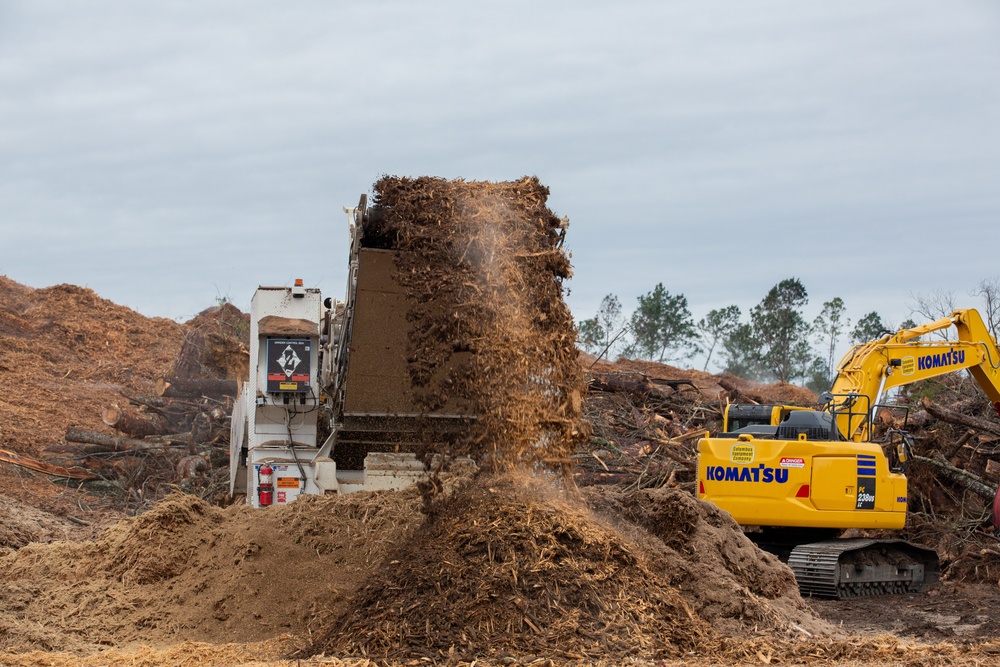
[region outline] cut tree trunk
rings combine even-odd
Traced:
[[[913,460],[934,466],[940,474],[950,480],[992,502],[997,495],[997,486],[989,484],[979,477],[973,474],[940,460],[922,456],[914,455]]]
[[[173,444],[169,441],[156,441],[142,440],[117,436],[71,427],[66,429],[65,440],[69,442],[97,445],[104,447],[106,451],[143,450],[153,450],[162,449]],[[179,443],[186,446],[187,442]]]
[[[159,415],[140,414],[115,406],[109,406],[102,409],[102,418],[105,424],[130,437],[141,438],[151,435],[160,435],[165,434],[169,431],[165,419]]]
[[[968,415],[933,404],[930,400],[925,398],[923,401],[923,406],[930,415],[942,421],[969,427],[990,433],[994,435],[1000,436],[1000,424],[984,418]]]
[[[208,379],[202,378],[159,378],[156,382],[156,394],[161,397],[172,398],[195,398],[203,396],[214,398],[229,397],[236,397],[238,393],[238,383],[233,380]]]
[[[631,394],[641,399],[652,397],[663,399],[670,397],[671,393],[662,388],[665,385],[676,391],[681,386],[686,385],[696,388],[690,380],[651,379],[645,376],[641,376],[637,379],[628,379],[619,375],[611,374],[606,375],[594,376],[589,382],[589,388],[596,391],[611,392],[619,392]]]

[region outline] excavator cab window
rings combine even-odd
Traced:
[[[870,435],[868,431],[872,411],[870,396],[855,393],[845,394],[833,394],[826,392],[820,396],[821,411],[832,416],[839,427],[834,429],[832,440],[842,440],[844,435],[849,439],[855,439],[858,434]]]
[[[727,405],[724,417],[723,431],[727,433],[741,434],[745,433],[760,436],[773,436],[777,426],[776,421],[779,417],[781,406],[752,404],[734,404]]]

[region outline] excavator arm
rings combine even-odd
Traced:
[[[873,411],[887,391],[893,388],[968,368],[1000,415],[1000,351],[978,312],[973,309],[961,309],[944,318],[856,346],[847,353],[838,365],[836,379],[827,398],[827,410],[836,416],[838,428],[845,440],[866,441]],[[952,326],[957,329],[957,341],[921,341],[920,337]]]

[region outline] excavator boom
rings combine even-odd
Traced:
[[[839,430],[846,439],[864,441],[868,436],[869,412],[844,408],[861,398],[870,410],[880,404],[886,392],[893,388],[965,369],[969,370],[1000,415],[1000,351],[978,312],[973,309],[962,309],[945,318],[856,346],[845,355],[838,365],[836,378],[830,391],[833,397],[828,409],[836,414]],[[952,341],[923,341],[920,337],[952,327],[956,327],[957,337]]]

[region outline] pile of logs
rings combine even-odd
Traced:
[[[74,459],[77,469],[82,468],[98,474],[119,458],[129,456],[155,456],[170,450],[178,452],[177,474],[182,479],[206,471],[211,451],[228,451],[231,411],[238,390],[236,381],[199,378],[160,378],[156,383],[155,396],[138,396],[122,394],[124,402],[104,407],[102,414],[103,422],[113,429],[112,433],[93,431],[70,427],[66,429],[64,445],[49,447],[48,451],[68,454]]]
[[[593,429],[592,441],[576,455],[576,483],[580,486],[607,484],[638,487],[689,486],[694,479],[697,440],[711,427],[715,426],[721,414],[721,403],[716,399],[707,399],[691,380],[655,378],[639,372],[591,372],[588,378],[589,394],[584,404],[584,412]]]

